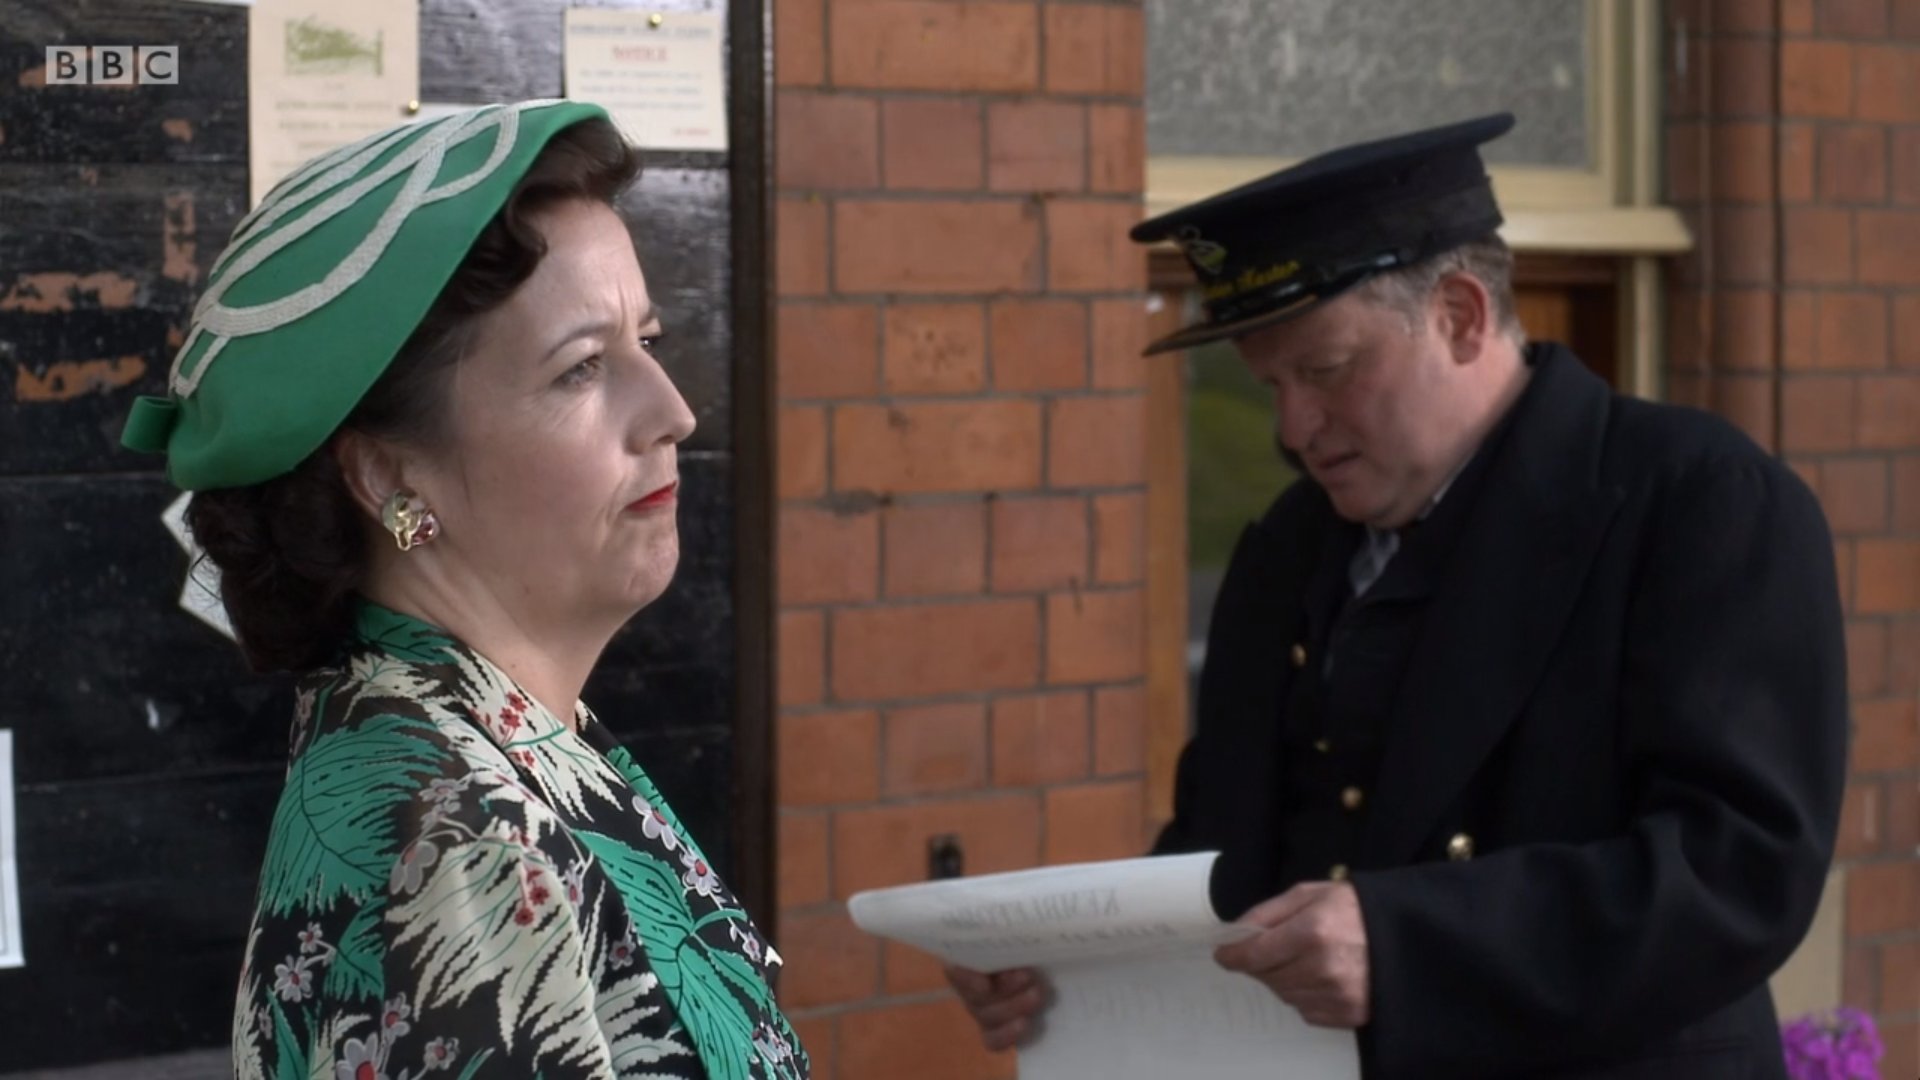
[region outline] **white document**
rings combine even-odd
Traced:
[[[643,149],[721,151],[728,148],[723,18],[712,12],[650,12],[641,10],[570,8],[565,13],[564,84],[567,98],[603,105],[625,136]]]
[[[1219,968],[1210,955],[1217,946],[1252,935],[1249,927],[1221,922],[1212,909],[1207,888],[1216,852],[1071,865],[903,886],[857,894],[848,902],[852,920],[867,933],[903,942],[958,965],[985,972],[1030,966],[1046,972],[1054,997],[1035,1040],[1019,1052],[1019,1076],[1031,1080],[1358,1080],[1360,1067],[1353,1033],[1313,1027],[1254,979]]]
[[[182,492],[162,513],[163,524],[188,556],[189,569],[179,597],[179,606],[231,640],[237,640],[221,599],[220,586],[220,572],[193,540],[185,521],[185,511],[192,493]]]
[[[255,207],[274,184],[307,161],[323,153],[406,121],[406,104],[418,98],[418,3],[387,0],[260,0],[250,5],[248,54],[250,205]]]
[[[12,731],[0,729],[0,968],[24,966],[25,962],[21,932],[17,864],[15,849],[16,826],[12,753]]]

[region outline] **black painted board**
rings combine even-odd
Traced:
[[[731,235],[728,181],[724,171],[648,169],[622,202],[621,209],[628,218],[652,300],[663,313],[664,337],[657,355],[695,415],[697,428],[685,447],[698,451],[731,446],[732,313],[729,276]]]
[[[0,475],[156,467],[158,459],[121,449],[118,432],[136,395],[165,393],[167,371],[206,273],[244,210],[245,171],[231,168],[156,166],[81,168],[0,166],[0,179],[21,182],[0,192],[0,251],[0,378],[14,390],[0,397]],[[623,203],[654,301],[664,312],[667,332],[658,356],[695,414],[697,426],[688,449],[718,450],[731,444],[731,308],[726,299],[729,267],[728,193],[724,174],[709,170],[647,170]]]
[[[678,518],[680,558],[675,577],[663,595],[641,612],[618,634],[600,660],[600,669],[645,671],[657,667],[700,663],[722,671],[731,671],[732,620],[729,588],[733,562],[732,465],[729,455],[706,452],[681,452],[679,465],[680,483]],[[707,716],[704,723],[726,724],[726,716]]]
[[[0,725],[15,730],[27,969],[0,972],[0,1073],[223,1045],[265,831],[280,790],[291,696],[286,679],[247,675],[234,646],[176,606],[185,557],[157,519],[175,493],[156,474],[157,461],[117,449],[118,428],[134,394],[158,392],[201,281],[246,205],[245,9],[173,0],[8,0],[0,5],[0,298],[0,401],[0,664]],[[765,826],[742,831],[740,779],[764,748],[733,745],[739,700],[734,436],[735,304],[732,154],[648,153],[644,178],[623,204],[670,333],[661,358],[693,406],[700,428],[682,456],[682,566],[672,588],[614,641],[584,695],[649,771],[725,874],[745,855],[767,860]],[[424,0],[421,100],[483,102],[558,94],[562,0]],[[33,86],[47,44],[180,44],[181,85],[132,89]],[[664,0],[649,9],[720,11],[724,0]],[[70,394],[55,372],[94,380]],[[44,290],[88,283],[48,304]]]
[[[0,475],[11,475],[157,469],[161,459],[121,448],[119,432],[137,394],[163,394],[176,341],[183,337],[199,287],[220,247],[244,211],[244,166],[182,165],[33,166],[0,164]]]
[[[69,164],[235,162],[245,161],[247,21],[244,7],[161,0],[145,3],[111,0],[8,0],[0,9],[0,162]],[[167,85],[45,85],[46,48],[53,45],[178,46],[178,83]]]
[[[561,96],[562,89],[563,19],[568,0],[422,0],[420,7],[420,88],[423,101],[481,104]]]
[[[16,794],[25,968],[0,970],[0,1069],[51,1067],[136,1053],[161,1053],[225,1042],[269,819],[283,781],[278,769],[24,787]]]
[[[292,699],[285,680],[249,675],[234,644],[177,605],[187,565],[185,552],[162,526],[160,514],[177,493],[156,475],[135,475],[0,479],[0,548],[10,555],[0,562],[0,695],[7,725],[15,729],[15,777],[22,783],[68,781],[203,769],[284,763]]]
[[[421,0],[420,35],[422,46],[420,77],[422,100],[481,103],[555,97],[563,93],[563,54],[564,14],[567,7],[638,8],[653,12],[726,12],[724,0],[492,0]]]
[[[159,519],[176,492],[155,475],[137,475],[0,479],[0,548],[18,555],[0,562],[0,693],[17,731],[16,770],[23,781],[36,782],[282,761],[291,700],[286,679],[248,675],[233,644],[177,605],[188,558]],[[596,676],[617,698],[587,698],[620,731],[614,716],[665,716],[677,728],[729,728],[732,706],[724,691],[732,669],[730,467],[725,454],[686,454],[682,460],[681,564],[667,592],[625,628],[602,658]]]

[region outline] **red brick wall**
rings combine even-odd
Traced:
[[[1846,606],[1853,721],[1852,771],[1838,845],[1846,870],[1844,999],[1876,1012],[1889,1048],[1883,1076],[1920,1076],[1920,644],[1920,3],[1915,0],[1670,0],[1667,146],[1670,198],[1688,209],[1699,247],[1679,268],[1671,295],[1670,397],[1718,409],[1783,456],[1818,490],[1833,526]]]
[[[1011,1076],[1012,1058],[989,1059],[931,964],[857,933],[843,904],[854,891],[926,878],[928,837],[957,834],[970,872],[1139,854],[1143,848],[1144,642],[1144,253],[1124,239],[1140,212],[1144,165],[1142,12],[1137,1],[777,0],[776,25],[778,239],[779,945],[790,966],[781,991],[824,1080]]]

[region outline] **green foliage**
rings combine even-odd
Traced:
[[[695,935],[680,881],[666,864],[611,837],[583,830],[574,834],[614,882],[634,920],[642,949],[714,1080],[749,1080],[749,1065],[743,1048],[752,1046],[754,1024],[741,997],[764,1009],[771,1007],[770,992],[756,971],[737,955],[714,951]],[[741,990],[741,996],[727,992],[722,978]]]
[[[377,896],[362,906],[348,925],[338,946],[324,988],[329,998],[380,1001],[384,996],[384,973],[380,962],[384,946],[379,930],[386,903],[385,896]]]
[[[265,906],[278,917],[301,905],[314,912],[327,911],[342,896],[364,901],[385,885],[395,855],[394,820],[396,808],[411,801],[423,777],[437,772],[441,753],[434,744],[411,733],[431,731],[431,724],[389,714],[370,718],[356,728],[331,731],[318,738],[293,764],[271,828],[263,880]]]
[[[1230,345],[1219,343],[1192,350],[1188,359],[1191,375],[1188,410],[1189,567],[1222,570],[1243,527],[1261,516],[1274,499],[1297,477],[1276,452],[1270,392],[1256,381],[1235,356]]]

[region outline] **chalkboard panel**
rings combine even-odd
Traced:
[[[246,68],[247,21],[245,8],[167,0],[143,3],[132,0],[86,0],[64,3],[48,0],[16,0],[0,7],[0,126],[6,134],[0,145],[0,164],[245,163],[247,117]],[[145,46],[178,46],[177,84],[120,86],[44,85],[47,45]]]
[[[265,831],[283,776],[276,769],[198,774],[171,773],[129,781],[27,786],[16,794],[26,967],[0,971],[0,1070],[37,1068],[218,1044],[226,1040]]]
[[[176,606],[187,558],[160,523],[161,510],[178,494],[154,474],[0,479],[0,549],[25,555],[0,561],[0,668],[7,690],[0,723],[15,728],[15,775],[21,783],[64,782],[284,763],[291,698],[282,680],[249,676],[234,644]]]
[[[715,450],[732,445],[732,306],[726,302],[731,240],[728,174],[714,169],[646,168],[638,184],[622,202],[622,212],[628,217],[652,300],[662,310],[665,333],[658,356],[696,416],[697,429],[685,447],[694,450]]]
[[[0,972],[0,1072],[119,1060],[224,1044],[266,828],[282,782],[291,694],[286,679],[248,675],[232,644],[176,606],[186,558],[158,519],[174,495],[151,458],[119,449],[117,432],[135,394],[163,392],[166,369],[212,261],[246,207],[246,9],[171,0],[13,0],[0,9],[0,550],[0,726],[14,731],[26,969]],[[767,257],[764,6],[736,0],[729,25],[751,51],[730,78],[733,152],[649,154],[643,179],[622,205],[670,332],[660,357],[695,411],[699,430],[682,452],[682,565],[670,590],[615,639],[584,696],[645,767],[758,916],[770,917],[766,543]],[[559,94],[562,0],[422,0],[422,100],[484,102]],[[180,44],[181,83],[173,87],[47,87],[37,73],[49,44]],[[720,0],[669,0],[657,9],[730,12]]]

